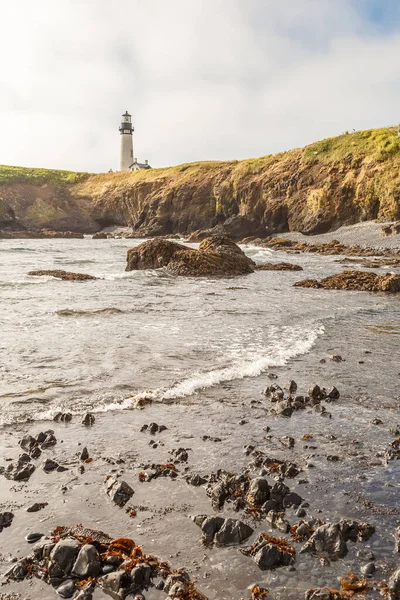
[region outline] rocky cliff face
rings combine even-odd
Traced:
[[[322,233],[340,226],[370,219],[394,220],[400,218],[400,140],[394,127],[348,134],[322,141],[307,147],[272,156],[243,161],[197,163],[136,173],[114,173],[90,176],[74,174],[59,181],[52,171],[48,181],[42,176],[39,182],[26,176],[21,184],[20,176],[2,179],[0,166],[0,228],[54,229],[92,233],[110,225],[129,226],[135,231],[150,236],[178,233],[188,235],[199,230],[211,230],[238,239],[249,236],[261,237],[274,233],[296,230],[308,234]]]

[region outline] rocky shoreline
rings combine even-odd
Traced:
[[[267,598],[273,600],[344,600],[352,597],[400,599],[398,473],[400,455],[397,387],[386,355],[380,363],[369,345],[350,364],[346,355],[346,332],[333,332],[329,342],[320,342],[308,356],[306,365],[298,358],[285,367],[273,368],[256,379],[235,380],[179,400],[158,401],[150,392],[131,397],[130,409],[101,414],[58,412],[52,422],[24,422],[2,427],[0,475],[0,572],[2,576],[1,600],[68,598],[90,600],[135,598],[139,600],[222,600]],[[162,259],[169,274],[236,275],[275,269],[289,271],[281,276],[287,278],[299,267],[290,263],[268,263],[257,268],[232,241],[213,237],[196,250],[164,240],[150,240],[128,252],[129,268],[158,268]],[[336,243],[317,245],[322,254],[343,256],[342,263],[398,269],[398,255],[385,251],[379,259],[364,249],[352,259],[347,258],[348,247]],[[30,275],[56,276],[67,281],[93,279],[93,275],[46,269]],[[398,283],[398,277],[361,271],[361,284],[381,285],[384,280]],[[309,287],[334,287],[330,277],[311,282]],[[352,289],[357,269],[346,275],[346,289]],[[376,384],[385,372],[383,390]],[[344,273],[334,276],[335,282],[342,281]],[[288,284],[286,293],[298,293]],[[293,251],[292,243],[280,247]]]
[[[109,597],[154,600],[166,598],[228,600],[234,598],[291,600],[296,598],[340,600],[359,592],[366,598],[399,598],[399,507],[388,498],[379,505],[363,500],[362,484],[395,466],[400,457],[399,433],[386,410],[366,408],[357,432],[343,429],[343,414],[352,404],[339,375],[346,358],[334,354],[320,360],[335,367],[338,386],[314,384],[305,389],[292,368],[269,372],[265,377],[270,382],[259,396],[247,399],[242,385],[225,405],[209,394],[177,403],[135,402],[141,409],[81,417],[63,412],[56,415],[53,423],[27,423],[3,429],[1,510],[3,517],[1,571],[3,575],[3,598],[56,598],[97,599]]]

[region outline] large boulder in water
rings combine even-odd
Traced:
[[[144,242],[135,248],[128,250],[126,271],[137,270],[165,268],[167,272],[174,275],[193,276],[233,276],[253,273],[255,264],[230,238],[223,236],[213,236],[202,241],[198,250],[173,242],[163,239],[154,239]]]

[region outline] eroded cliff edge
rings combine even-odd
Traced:
[[[6,167],[0,167],[0,230],[34,230],[47,229],[92,233],[109,226],[128,226],[144,235],[189,234],[198,230],[208,230],[224,223],[226,233],[237,239],[252,235],[261,236],[295,230],[308,234],[322,233],[343,225],[371,219],[400,220],[400,140],[395,127],[358,132],[324,140],[303,148],[255,159],[224,162],[202,162],[135,173],[110,173],[98,175]]]

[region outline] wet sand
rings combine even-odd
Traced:
[[[351,358],[346,352],[349,343],[338,329],[336,347],[327,346],[330,336],[320,338],[311,353],[291,361],[284,367],[270,368],[279,377],[271,382],[267,373],[255,379],[235,380],[171,403],[154,403],[141,410],[130,410],[96,415],[95,425],[85,428],[76,414],[70,423],[37,422],[6,427],[1,430],[1,457],[15,460],[21,452],[17,442],[27,433],[34,434],[52,428],[58,443],[34,462],[38,467],[27,483],[13,482],[1,477],[0,500],[1,511],[10,510],[16,515],[12,525],[1,532],[1,572],[8,570],[10,556],[26,556],[32,548],[24,539],[28,533],[37,531],[47,534],[58,525],[82,525],[106,532],[114,537],[130,537],[143,546],[144,551],[169,561],[172,567],[186,569],[202,593],[211,600],[250,599],[249,585],[258,584],[270,589],[270,598],[278,600],[302,598],[306,589],[327,585],[338,589],[338,577],[352,571],[360,576],[360,568],[369,561],[357,555],[360,551],[373,551],[377,571],[372,579],[380,581],[393,571],[399,560],[394,551],[394,530],[400,518],[398,499],[399,461],[383,465],[382,454],[394,437],[399,422],[398,401],[398,376],[382,350],[377,352],[365,345],[369,338],[354,341]],[[244,451],[248,444],[276,459],[288,459],[304,469],[296,478],[284,481],[308,503],[306,519],[315,517],[323,521],[336,522],[343,517],[374,524],[377,532],[365,543],[348,542],[349,552],[345,558],[323,564],[317,556],[297,553],[302,544],[292,543],[297,552],[294,566],[262,571],[235,546],[226,548],[206,547],[201,543],[201,531],[191,519],[191,515],[215,515],[205,486],[193,487],[186,482],[186,475],[198,474],[207,476],[221,468],[236,474],[248,469],[253,458]],[[313,381],[326,387],[334,385],[340,390],[340,399],[324,405],[332,416],[328,419],[312,409],[296,412],[289,418],[271,415],[271,403],[261,391],[273,382],[283,386],[292,378],[299,384],[298,393],[305,393]],[[188,461],[176,465],[179,473],[177,479],[161,478],[141,483],[138,476],[148,463],[169,463],[172,449],[181,447],[188,449]],[[120,475],[136,492],[126,506],[137,511],[134,518],[111,502],[105,491],[104,480],[109,475]],[[2,594],[14,592],[24,598],[45,600],[57,597],[55,590],[41,581],[34,579],[2,586]],[[258,521],[235,511],[227,502],[219,515],[243,520],[256,530],[249,543],[263,530],[274,536],[291,538],[270,527],[266,520]],[[69,469],[62,473],[44,473],[40,466],[46,458],[52,458]],[[143,425],[152,422],[167,426],[167,430],[153,436],[140,431]],[[92,460],[81,475],[79,455],[85,445]],[[39,513],[27,513],[26,508],[35,502],[49,502]],[[145,593],[146,600],[162,599],[167,595],[152,588]],[[279,439],[291,435],[295,440],[294,449],[285,449]],[[292,524],[299,520],[294,509],[287,509],[285,518]],[[370,589],[365,597],[380,598],[379,590]],[[340,353],[345,360],[336,363],[328,357]],[[95,600],[108,597],[98,588],[94,595]],[[218,441],[202,440],[204,435],[222,439]],[[338,456],[338,461],[328,461],[327,456]],[[252,476],[259,475],[259,469],[251,469]],[[309,432],[313,437],[306,441],[302,439]],[[148,444],[152,440],[158,444],[157,449]],[[395,335],[382,332],[392,341]],[[381,419],[383,424],[374,424],[374,419]],[[366,332],[372,338],[378,332]]]

